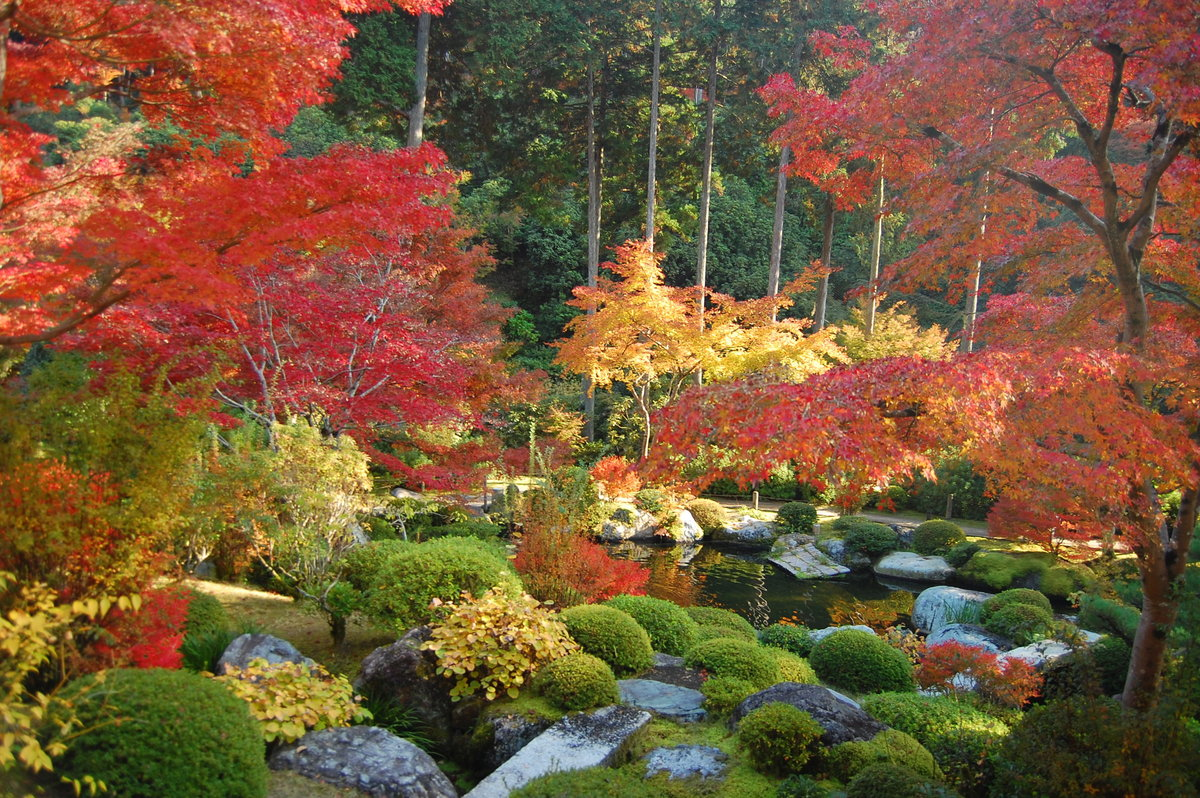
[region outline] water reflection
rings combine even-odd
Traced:
[[[799,580],[758,555],[736,552],[710,545],[696,544],[660,547],[625,542],[608,547],[613,556],[645,563],[652,573],[647,589],[648,595],[670,600],[683,606],[699,605],[724,607],[740,613],[758,628],[785,618],[795,618],[812,628],[826,627],[830,622],[828,608],[836,601],[881,599],[892,593],[892,588],[880,584],[871,576],[829,580]]]

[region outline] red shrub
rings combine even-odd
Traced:
[[[179,668],[183,664],[180,651],[191,593],[183,588],[171,587],[162,589],[150,589],[142,592],[142,605],[138,611],[126,613],[115,609],[111,611],[104,625],[108,638],[93,645],[92,650],[100,667]]]
[[[528,591],[539,600],[552,601],[560,606],[597,602],[621,594],[642,594],[649,577],[649,570],[636,562],[613,559],[603,547],[577,534],[536,529],[526,533],[514,563]]]
[[[624,496],[633,496],[641,487],[641,481],[633,465],[623,457],[617,456],[610,456],[602,459],[595,464],[590,471],[593,480],[599,484],[607,495],[611,497]]]
[[[1034,667],[1020,659],[1009,659],[998,665],[997,655],[979,648],[952,641],[948,641],[928,647],[924,658],[914,673],[920,687],[952,694],[965,690],[964,680],[970,680],[983,697],[1001,706],[1020,707],[1040,692],[1041,678]],[[956,682],[956,677],[965,677]]]

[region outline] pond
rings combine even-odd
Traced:
[[[925,586],[884,585],[868,574],[837,579],[801,580],[766,560],[763,555],[709,545],[650,546],[629,542],[607,546],[614,557],[641,562],[649,567],[651,574],[646,593],[684,606],[715,606],[735,610],[759,629],[787,617],[812,628],[822,628],[830,625],[829,607],[839,601],[884,599],[899,587],[917,593]]]

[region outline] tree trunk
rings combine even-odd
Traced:
[[[647,206],[645,232],[645,238],[652,252],[654,247],[655,230],[657,145],[659,121],[661,49],[661,0],[655,0],[652,40],[652,75],[650,117],[648,168],[647,187]]]
[[[773,227],[770,253],[768,283],[768,296],[775,296],[779,293],[782,251],[783,229],[787,184],[786,168],[790,158],[790,147],[786,145],[781,148],[776,184]],[[776,320],[777,314],[777,308],[772,308],[772,321]]]
[[[827,199],[822,230],[822,249],[821,260],[824,273],[820,279],[817,290],[816,305],[814,311],[815,330],[820,331],[825,327],[828,296],[835,214],[836,208],[831,194]]]
[[[870,260],[870,271],[867,294],[866,323],[866,336],[870,337],[874,333],[877,301],[878,282],[880,271],[881,249],[885,187],[884,179],[881,172],[879,180],[877,204],[872,237]]]
[[[588,225],[587,286],[593,288],[597,286],[600,247],[601,199],[601,156],[597,133],[595,78],[595,67],[589,63],[587,74],[587,117]],[[584,435],[590,441],[595,440],[595,407],[594,392],[590,377],[584,376],[582,386],[584,401],[585,424]],[[589,314],[595,313],[594,309],[588,309]]]
[[[644,385],[635,387],[634,393],[643,416],[644,430],[641,456],[643,460],[647,458],[650,446],[652,436],[651,425],[651,414],[649,394],[650,385],[648,383]]]
[[[431,22],[431,15],[427,12],[419,14],[416,41],[415,88],[415,101],[410,113],[407,146],[412,147],[419,146],[423,140],[423,128],[428,80],[428,53]]]
[[[721,46],[722,38],[718,33],[714,38],[708,65],[705,119],[705,134],[701,180],[701,189],[697,243],[697,283],[700,326],[704,328],[705,294],[707,282],[707,257],[711,192],[711,185],[715,121],[718,58]],[[723,0],[716,0],[714,11],[714,25],[719,28]],[[699,368],[696,372],[696,384],[703,384],[703,373]]]

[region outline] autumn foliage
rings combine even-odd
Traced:
[[[953,641],[945,641],[928,647],[923,658],[913,674],[922,688],[955,695],[977,689],[982,696],[1002,707],[1021,708],[1032,698],[1039,694],[1041,687],[1041,677],[1033,666],[1020,658],[1007,658],[1000,662],[997,655],[976,647]]]

